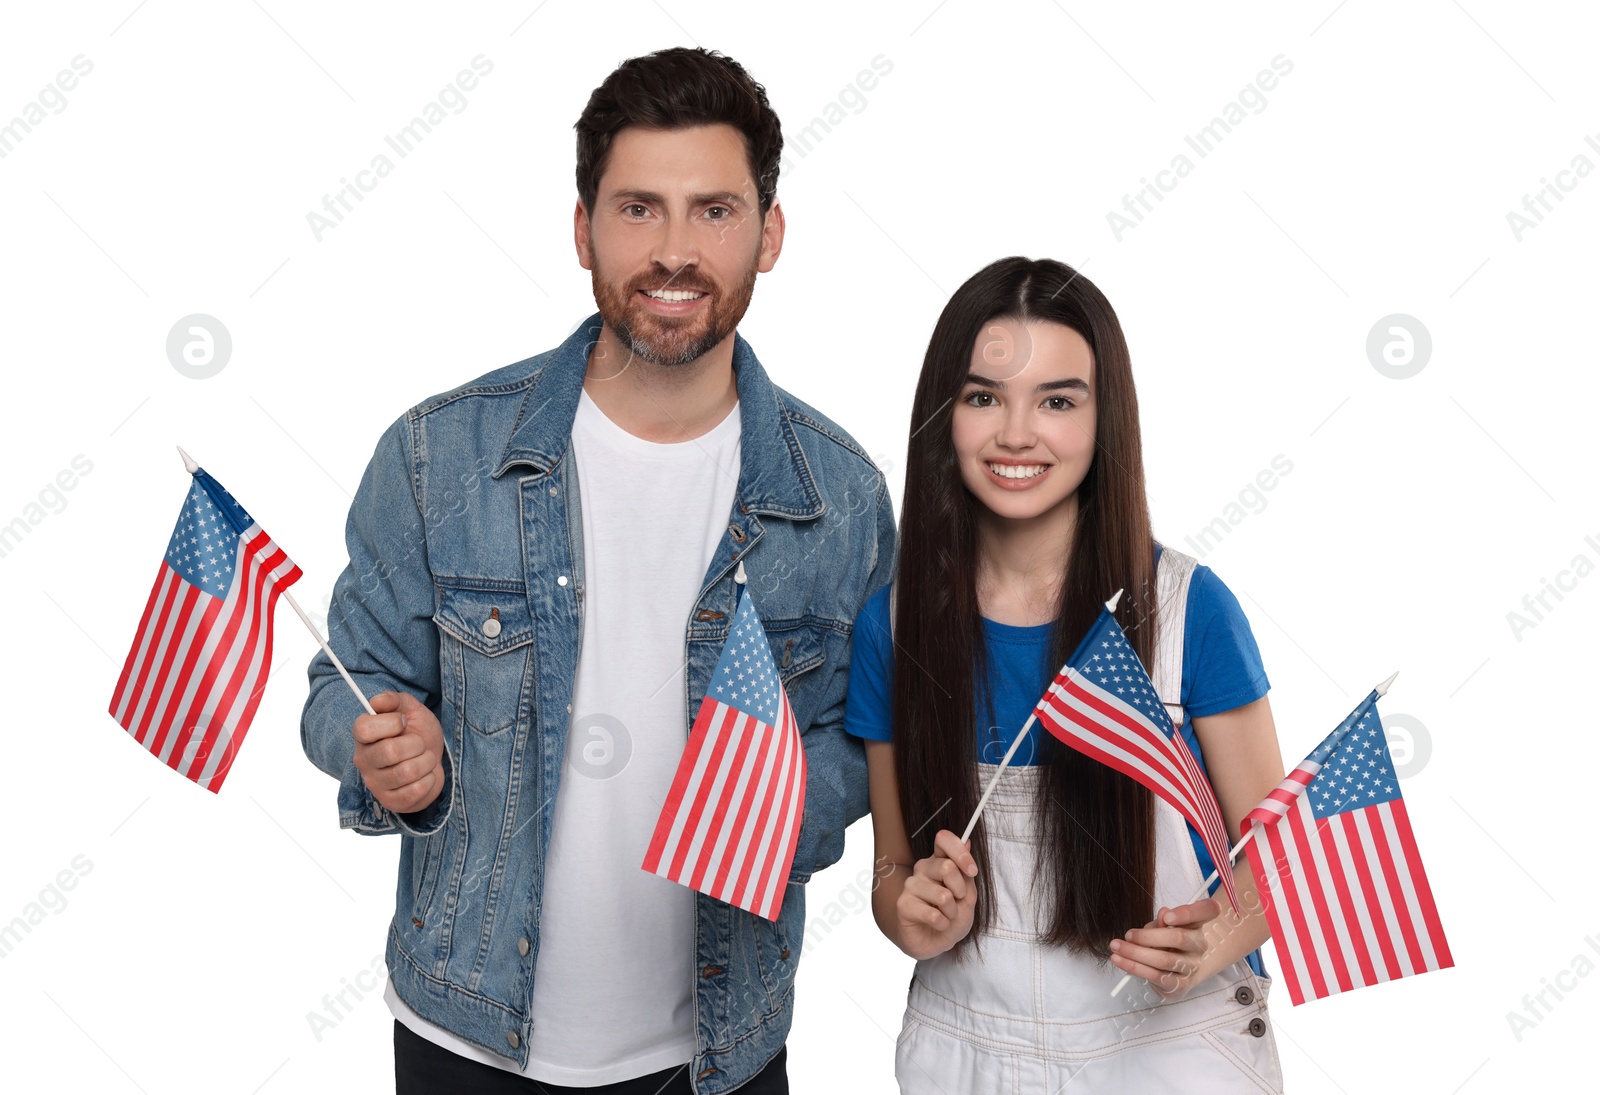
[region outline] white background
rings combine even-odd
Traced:
[[[226,788],[214,797],[151,759],[104,710],[185,489],[179,442],[236,494],[305,571],[299,600],[317,613],[342,565],[346,506],[382,428],[421,398],[557,344],[593,306],[571,245],[574,122],[593,87],[625,56],[696,42],[732,54],[766,85],[790,139],[843,95],[857,107],[802,156],[790,147],[779,187],[790,235],[741,328],[776,381],[840,421],[887,470],[898,505],[912,388],[935,316],[961,280],[1006,253],[1054,257],[1084,269],[1116,305],[1133,350],[1156,535],[1181,550],[1281,453],[1293,468],[1203,559],[1237,592],[1263,649],[1285,760],[1295,762],[1379,679],[1403,671],[1383,709],[1426,727],[1405,792],[1458,968],[1272,1013],[1291,1091],[1486,1091],[1564,1086],[1600,1013],[1600,976],[1575,977],[1551,1015],[1515,1034],[1508,1018],[1600,937],[1589,829],[1600,520],[1593,481],[1595,247],[1600,177],[1562,176],[1572,191],[1519,240],[1506,216],[1600,138],[1593,11],[1502,1],[1136,6],[1041,2],[789,5],[521,2],[444,6],[125,2],[6,7],[0,19],[0,122],[19,112],[80,53],[94,69],[0,161],[5,429],[0,435],[0,520],[28,526],[1,559],[8,831],[0,888],[0,926],[43,899],[55,907],[0,958],[5,1087],[162,1092],[384,1091],[392,1081],[390,1014],[375,993],[320,1032],[307,1017],[382,955],[399,843],[338,830],[334,783],[303,758],[296,729],[313,640],[280,608],[276,672]],[[872,857],[865,822],[850,830],[845,861],[812,880],[809,912],[831,930],[805,953],[790,1049],[793,1090],[888,1092],[910,963],[879,935],[856,888]],[[480,53],[494,71],[320,243],[306,219]],[[167,331],[195,312],[227,325],[233,356],[214,379],[186,379],[167,361]],[[1432,358],[1412,379],[1386,378],[1368,360],[1368,331],[1397,312],[1431,332]],[[1294,70],[1203,160],[1184,144],[1281,53]],[[1106,214],[1186,150],[1195,168],[1119,241]],[[1519,636],[1506,617],[1565,570],[1570,589]],[[881,53],[893,69],[860,99],[845,88]],[[68,492],[39,495],[79,454],[93,466]],[[73,890],[49,892],[80,855]]]

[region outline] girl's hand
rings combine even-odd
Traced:
[[[1232,928],[1222,917],[1222,907],[1218,901],[1208,898],[1172,909],[1159,909],[1154,920],[1144,927],[1128,930],[1124,939],[1110,941],[1111,961],[1117,968],[1147,980],[1165,1000],[1175,1000],[1184,996],[1194,986],[1216,972],[1214,959],[1218,949],[1208,944],[1208,935],[1218,939]]]
[[[907,955],[920,960],[933,957],[950,949],[968,934],[972,928],[978,868],[966,845],[950,830],[942,830],[936,835],[934,855],[916,863],[896,903],[900,945]]]

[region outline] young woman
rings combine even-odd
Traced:
[[[892,865],[872,899],[883,933],[917,962],[896,1057],[902,1093],[1123,1092],[1180,1089],[1187,1094],[1281,1090],[1281,1074],[1265,1007],[1268,984],[1255,952],[1269,932],[1243,855],[1235,872],[1243,917],[1213,898],[1189,902],[1213,867],[1203,845],[1173,808],[1130,779],[1033,729],[1013,757],[968,844],[957,838],[1009,744],[1112,592],[1125,590],[1115,615],[1187,740],[1205,766],[1230,829],[1284,777],[1259,652],[1238,601],[1209,568],[1153,541],[1145,493],[1137,404],[1126,344],[1113,308],[1091,282],[1060,262],[1012,257],[982,269],[953,294],[931,337],[914,401],[896,582],[866,603],[856,625],[845,727],[866,741],[878,862]],[[1111,990],[1126,972],[1134,978],[1116,998]]]

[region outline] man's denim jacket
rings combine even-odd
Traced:
[[[446,787],[434,803],[413,815],[391,813],[375,801],[353,763],[352,723],[362,709],[325,655],[314,658],[301,728],[303,748],[315,766],[338,779],[339,825],[366,834],[401,834],[397,903],[386,946],[387,966],[400,997],[427,1020],[525,1067],[540,924],[543,870],[564,762],[585,595],[580,495],[568,443],[590,351],[601,327],[596,313],[554,351],[511,365],[412,408],[382,436],[352,504],[345,532],[351,562],[335,582],[329,641],[363,692],[409,691],[436,714],[443,726]],[[686,735],[724,643],[735,607],[734,573],[741,559],[803,737],[808,775],[801,833],[779,919],[774,923],[699,893],[694,904],[695,1090],[725,1092],[750,1079],[779,1051],[791,1027],[794,977],[804,931],[805,880],[842,856],[846,826],[869,810],[864,752],[843,728],[852,625],[865,599],[890,581],[896,532],[883,476],[853,439],[831,421],[771,383],[749,345],[736,334],[733,361],[741,413],[741,461],[734,507],[684,628]],[[686,534],[704,526],[700,515],[685,515]]]

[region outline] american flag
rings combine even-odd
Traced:
[[[805,798],[806,764],[801,737],[753,600],[741,584],[734,621],[697,716],[642,865],[644,869],[774,921],[778,919],[799,833]]]
[[[301,577],[301,571],[219,483],[199,469],[181,511],[108,709],[117,722],[150,752],[201,787],[219,791],[250,724],[267,679],[272,650],[272,611],[279,593]]]
[[[1173,723],[1144,668],[1110,610],[1103,608],[1094,624],[1035,707],[1039,719],[1054,736],[1075,749],[1138,781],[1173,806],[1201,836],[1220,875],[1223,888],[1235,910],[1240,908],[1229,853],[1229,840],[1214,790]]]
[[[1246,847],[1294,1004],[1413,974],[1450,967],[1453,962],[1411,828],[1376,705],[1376,689],[1243,821],[1244,828],[1262,827]]]

